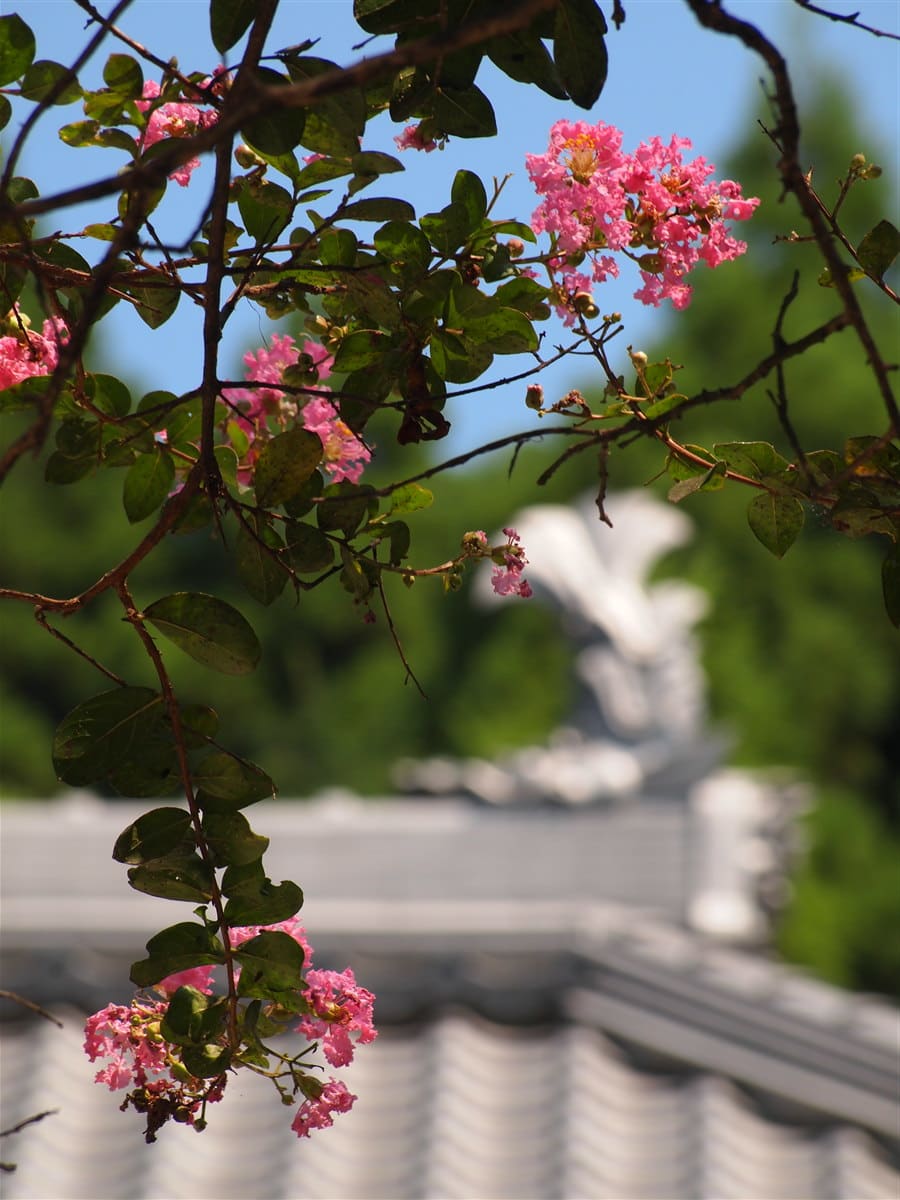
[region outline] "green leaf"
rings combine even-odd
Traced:
[[[432,337],[430,344],[431,362],[441,379],[456,383],[470,382],[482,375],[490,366],[493,360],[493,355],[487,347],[467,338],[460,337],[445,330],[438,330]]]
[[[256,12],[256,0],[211,0],[210,9],[210,30],[213,43],[218,53],[223,54],[234,46],[249,27]]]
[[[131,965],[130,979],[139,988],[151,986],[170,975],[196,966],[221,964],[226,960],[220,944],[212,931],[205,926],[194,922],[181,922],[162,931],[150,938],[146,945],[148,957]]]
[[[769,442],[753,441],[751,442],[733,442],[716,444],[713,448],[716,457],[725,461],[729,470],[758,480],[766,476],[776,475],[788,468],[789,464],[775,449]]]
[[[395,157],[379,151],[361,151],[351,157],[351,163],[352,169],[355,174],[377,176],[383,174],[399,172],[405,169],[403,163]]]
[[[144,81],[142,69],[138,61],[129,55],[121,53],[112,53],[108,59],[103,69],[103,79],[110,90],[128,99],[141,99]]]
[[[119,863],[140,864],[163,857],[173,851],[183,843],[191,825],[190,814],[182,809],[166,807],[155,809],[143,815],[125,829],[115,842],[112,857]]]
[[[198,989],[189,985],[183,985],[177,989],[171,998],[160,1026],[160,1032],[165,1041],[178,1045],[187,1045],[204,1043],[224,1030],[228,1009],[227,1002],[224,997],[212,998],[207,996]]]
[[[432,114],[435,122],[443,133],[465,138],[491,137],[497,134],[496,119],[492,105],[486,95],[473,84],[467,88],[436,87]]]
[[[289,192],[279,185],[257,177],[253,176],[236,180],[233,187],[237,194],[238,207],[247,232],[256,243],[273,242],[285,228],[292,217],[293,201]]]
[[[390,496],[391,507],[389,511],[391,515],[409,513],[432,506],[434,498],[432,492],[418,483],[412,483],[403,485],[394,490]]]
[[[230,1065],[232,1056],[231,1051],[228,1047],[217,1043],[208,1043],[198,1046],[192,1045],[184,1047],[181,1053],[182,1064],[192,1075],[198,1078],[206,1078],[213,1077],[223,1074]]]
[[[100,127],[98,120],[81,120],[64,125],[58,131],[58,136],[65,144],[76,147],[94,144]]]
[[[694,474],[674,484],[668,493],[668,499],[673,503],[678,503],[689,495],[702,490],[720,490],[724,485],[725,463],[720,461],[713,464],[699,474]]]
[[[302,428],[295,428],[279,435],[265,443],[259,457],[254,475],[254,487],[258,504],[262,507],[276,507],[298,493],[311,477],[323,457],[322,443],[317,436]]]
[[[647,406],[644,410],[644,415],[649,419],[654,419],[674,410],[681,406],[688,398],[685,394],[673,392]]]
[[[481,179],[475,174],[467,170],[459,170],[456,174],[451,189],[451,201],[465,210],[467,217],[468,233],[473,233],[481,226],[487,211],[487,195]]]
[[[804,523],[804,510],[802,504],[795,498],[761,490],[750,502],[747,512],[750,527],[757,539],[776,557],[781,558],[795,541]]]
[[[303,983],[301,974],[305,956],[302,947],[289,935],[280,931],[264,931],[244,943],[236,950],[236,957],[242,967],[238,990],[240,996],[257,996],[264,1000],[280,993],[296,995],[299,999]]]
[[[203,829],[216,867],[244,865],[260,859],[268,847],[269,839],[254,832],[241,811],[221,812],[205,811],[202,820]]]
[[[171,490],[175,474],[174,463],[170,454],[156,446],[153,452],[141,455],[128,470],[123,485],[123,503],[129,522],[135,523],[145,519],[157,510]]]
[[[259,801],[273,796],[275,789],[273,781],[262,769],[225,751],[217,750],[204,757],[197,765],[192,773],[193,780],[203,798],[198,795],[198,802],[205,812],[231,812]]]
[[[64,782],[77,786],[100,782],[119,761],[127,759],[144,740],[154,735],[164,718],[162,697],[151,689],[139,687],[120,687],[100,694],[76,706],[60,723],[54,736],[52,754],[57,776]]]
[[[884,601],[888,616],[894,626],[900,627],[900,547],[894,545],[884,560],[882,566],[882,581]]]
[[[464,205],[452,202],[437,213],[427,214],[420,219],[420,227],[441,255],[450,256],[464,243],[471,232],[468,211]]]
[[[229,898],[224,911],[226,921],[230,926],[253,925],[271,925],[290,918],[303,906],[303,892],[293,881],[285,881],[275,886],[265,875],[261,862],[257,860],[242,865],[228,866],[221,881],[222,892]]]
[[[900,252],[900,231],[887,219],[881,221],[863,237],[857,249],[857,258],[867,273],[876,279],[882,279],[885,273]]]
[[[158,860],[149,865],[131,868],[127,873],[129,884],[135,891],[165,899],[197,903],[207,903],[213,896],[213,870],[197,854],[187,857],[178,856],[171,864],[165,859]]]
[[[122,289],[135,300],[135,310],[142,321],[152,329],[156,329],[166,322],[174,314],[181,296],[181,290],[175,285],[173,280],[157,286],[145,286],[130,284]]]
[[[342,219],[366,222],[409,221],[415,220],[415,211],[412,205],[402,199],[373,197],[352,202],[341,210]]]
[[[286,538],[287,550],[293,570],[300,574],[316,574],[330,567],[334,561],[334,548],[332,542],[316,527],[300,522],[290,522],[286,530]]]
[[[259,641],[251,626],[237,610],[222,600],[201,593],[179,592],[157,600],[145,610],[144,616],[160,633],[201,664],[228,675],[240,675],[252,672],[257,666],[261,653]]]
[[[301,142],[306,118],[305,109],[284,107],[275,109],[264,115],[252,119],[243,125],[241,133],[250,146],[265,155],[279,156],[289,154]],[[278,72],[260,66],[256,71],[257,81],[265,87],[288,87],[291,81]]]
[[[63,105],[72,103],[80,99],[83,93],[77,79],[73,77],[63,83],[70,75],[70,69],[59,63],[48,60],[41,60],[30,64],[22,79],[21,90],[23,98],[36,102],[45,102],[53,94],[52,105]]]
[[[333,368],[335,372],[343,374],[377,364],[392,343],[390,337],[385,333],[375,330],[358,330],[343,338],[336,353]]]
[[[126,385],[116,377],[103,374],[94,374],[86,377],[86,390],[91,403],[102,412],[108,415],[118,417],[126,416],[130,411],[132,402],[130,393]]]
[[[0,130],[6,127],[12,115],[12,108],[6,96],[0,95]]]
[[[425,275],[432,257],[431,244],[423,232],[415,226],[402,221],[390,221],[377,231],[374,236],[374,244],[377,251],[390,265],[391,273],[405,280],[420,278]]]
[[[21,77],[33,60],[35,52],[35,38],[29,26],[16,13],[0,17],[0,87],[10,83]]]
[[[303,130],[302,144],[312,151],[326,155],[351,158],[359,152],[359,141],[365,129],[367,110],[365,96],[360,88],[346,87],[337,95],[321,97],[306,112],[306,122]],[[338,69],[334,62],[310,56],[286,58],[289,75],[294,82],[308,81]]]
[[[329,487],[327,496],[317,505],[317,518],[320,529],[327,531],[338,530],[350,537],[369,513],[369,505],[372,491],[371,487],[353,485],[346,481]]]
[[[284,541],[261,514],[256,514],[249,529],[244,523],[240,526],[234,545],[234,562],[240,580],[252,597],[265,606],[271,604],[283,592],[288,577],[286,571],[270,551],[276,553],[284,549]]]
[[[499,69],[517,82],[534,84],[556,99],[566,99],[566,92],[562,87],[555,67],[551,58],[539,37],[527,30],[519,30],[504,35],[489,42],[487,48],[488,56]]]
[[[608,66],[608,58],[604,35],[607,29],[604,17],[594,0],[560,0],[555,17],[553,48],[555,65],[561,82],[573,102],[583,109],[591,108],[598,98],[606,81]]]

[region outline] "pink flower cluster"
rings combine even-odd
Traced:
[[[562,120],[552,126],[548,151],[542,155],[526,155],[526,169],[542,200],[532,217],[533,230],[552,234],[558,255],[549,265],[557,277],[558,310],[569,324],[574,318],[574,296],[589,292],[592,284],[618,274],[618,264],[608,251],[624,253],[638,263],[644,285],[634,294],[643,303],[656,306],[667,297],[678,310],[689,305],[692,288],[683,280],[701,259],[713,268],[744,253],[747,245],[731,236],[726,221],[748,220],[760,202],[755,198],[744,198],[737,182],[710,180],[714,167],[701,156],[685,163],[681,153],[692,148],[689,139],[673,136],[667,145],[658,136],[640,144],[632,155],[621,150],[622,134],[615,126]],[[590,272],[576,270],[585,255],[590,260]]]
[[[399,150],[403,150],[411,148],[429,153],[438,147],[437,141],[431,138],[424,138],[421,132],[421,125],[412,124],[405,127],[401,134],[395,136],[394,140]]]
[[[187,1076],[174,1048],[160,1036],[160,1025],[167,1008],[167,1002],[135,999],[130,1006],[110,1005],[87,1019],[84,1048],[91,1062],[101,1057],[109,1061],[94,1078],[114,1090],[132,1086],[136,1089],[126,1101],[148,1115],[148,1135],[173,1115],[183,1123],[194,1124],[202,1103],[221,1099],[225,1078],[210,1083]],[[279,931],[293,938],[304,951],[304,978],[298,981],[310,1010],[295,1029],[322,1046],[325,1058],[333,1067],[347,1066],[354,1056],[353,1034],[361,1045],[373,1042],[377,1036],[373,1021],[374,995],[358,984],[350,968],[341,972],[311,969],[313,953],[302,922],[296,917],[273,925],[232,928],[231,941],[236,948],[262,932]],[[291,1126],[299,1137],[308,1136],[311,1130],[332,1125],[334,1113],[348,1112],[356,1099],[344,1083],[332,1078],[323,1083],[306,1074],[301,1083],[305,1096]],[[154,989],[168,1000],[183,985],[211,994],[214,966],[198,966],[172,975],[156,984]]]
[[[255,387],[225,389],[223,399],[238,411],[238,424],[251,441],[248,467],[255,457],[252,443],[267,432],[267,418],[273,418],[282,426],[298,417],[304,427],[321,439],[324,453],[324,467],[335,483],[344,480],[357,483],[372,453],[340,417],[337,408],[318,385],[318,380],[329,375],[332,358],[320,343],[307,340],[299,350],[291,336],[273,334],[270,347],[245,354],[246,377]],[[282,389],[282,376],[286,369],[301,362],[302,355],[318,393],[301,406]]]
[[[68,341],[68,331],[63,320],[56,316],[43,321],[42,332],[38,334],[30,329],[28,321],[16,306],[9,312],[5,325],[15,332],[0,338],[0,391],[28,378],[50,374],[57,365],[60,345]]]
[[[503,532],[507,540],[505,545],[494,548],[490,546],[485,532],[480,530],[467,533],[463,539],[463,549],[470,556],[491,558],[494,563],[491,575],[491,585],[495,593],[502,596],[517,595],[522,598],[530,598],[533,593],[530,585],[523,575],[524,568],[528,561],[521,543],[521,537],[514,527],[504,527]]]
[[[161,88],[155,81],[149,80],[143,84],[143,99],[136,102],[136,106],[143,114],[152,109],[145,128],[137,140],[142,149],[147,148],[164,139],[193,137],[199,130],[213,126],[218,118],[217,111],[209,109],[203,110],[188,102],[169,102],[153,107],[153,102],[161,95]],[[195,157],[178,167],[168,177],[184,188],[189,183],[191,174],[200,164],[200,160]]]

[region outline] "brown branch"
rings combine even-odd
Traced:
[[[126,681],[114,672],[105,667],[91,655],[60,631],[49,624],[46,613],[41,606],[37,604],[34,614],[35,618],[45,631],[60,641],[92,665],[108,678],[120,686],[126,686]]]
[[[840,297],[845,314],[863,348],[894,430],[900,433],[900,409],[891,389],[887,367],[875,343],[826,219],[810,192],[809,180],[801,168],[799,157],[800,128],[796,104],[785,59],[771,42],[754,26],[731,15],[718,3],[709,3],[705,0],[685,0],[701,25],[716,32],[735,37],[760,56],[770,69],[773,78],[779,123],[772,136],[780,151],[778,168],[785,191],[794,194],[812,229]]]
[[[383,609],[394,645],[406,673],[405,683],[411,680],[422,698],[426,701],[428,698],[420,682],[414,672],[407,658],[395,627],[387,600],[380,571],[378,573],[377,586]]]
[[[0,998],[12,1001],[24,1007],[46,1019],[61,1029],[64,1028],[63,1022],[56,1018],[39,1004],[12,991],[5,989],[0,989]],[[8,1131],[4,1131],[0,1136],[4,1136]]]
[[[831,21],[846,24],[852,26],[879,38],[887,38],[900,41],[900,35],[871,26],[859,21],[859,11],[849,14],[840,14],[820,7],[814,4],[809,0],[794,0],[798,5],[805,10],[821,16]]]

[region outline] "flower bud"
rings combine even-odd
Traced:
[[[261,158],[248,146],[244,143],[240,143],[234,150],[234,157],[239,166],[243,169],[247,170],[265,165],[265,161]]]
[[[527,387],[525,401],[527,408],[537,411],[540,411],[543,405],[544,395],[542,384],[532,384]]]
[[[647,366],[648,360],[646,353],[639,351],[633,352],[629,350],[629,354],[632,362],[636,369],[642,369]]]
[[[511,238],[507,243],[507,249],[511,258],[518,258],[524,253],[525,247],[524,243],[519,238]]]
[[[864,167],[866,163],[866,159],[865,155],[861,153],[857,153],[850,159],[850,170],[857,171]]]
[[[599,310],[595,302],[593,297],[590,293],[582,291],[575,294],[573,298],[573,306],[576,312],[590,319],[599,315]]]

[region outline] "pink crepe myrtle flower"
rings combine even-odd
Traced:
[[[411,148],[429,153],[439,147],[436,139],[423,137],[420,125],[411,124],[405,127],[402,132],[394,137],[395,143],[400,151]]]
[[[356,484],[371,458],[371,452],[342,419],[335,404],[324,394],[322,388],[301,407],[282,388],[284,370],[303,361],[307,362],[315,384],[329,375],[333,359],[328,350],[318,342],[307,339],[299,349],[290,335],[273,334],[270,345],[244,355],[247,380],[256,385],[251,388],[230,388],[223,391],[223,398],[239,411],[239,425],[252,441],[264,431],[267,417],[273,417],[282,425],[296,419],[323,442],[324,468],[334,482],[346,480]],[[247,467],[252,466],[253,446]]]
[[[102,1057],[110,1061],[95,1075],[95,1082],[106,1083],[111,1091],[123,1088],[133,1083],[139,1085],[146,1083],[151,1076],[157,1076],[168,1072],[167,1044],[159,1037],[159,1024],[167,1008],[164,1002],[151,1003],[135,1001],[129,1006],[111,1004],[86,1019],[84,1049],[91,1063]]]
[[[160,84],[148,79],[144,84],[141,100],[136,101],[136,107],[143,113],[150,112],[146,127],[136,140],[143,150],[164,139],[192,137],[200,130],[215,124],[218,118],[217,112],[211,109],[201,110],[195,104],[186,102],[169,102],[153,107],[153,103],[161,94]],[[183,187],[188,185],[192,173],[200,164],[199,158],[195,157],[176,168],[168,177]]]
[[[358,1097],[350,1092],[345,1084],[332,1078],[325,1084],[317,1097],[307,1097],[300,1106],[295,1116],[291,1127],[298,1137],[308,1137],[311,1130],[326,1128],[333,1125],[333,1114],[349,1112]]]
[[[493,567],[491,575],[491,584],[495,593],[502,596],[517,595],[522,598],[530,598],[532,594],[531,586],[523,576],[523,571],[528,562],[521,544],[521,537],[513,527],[504,527],[503,532],[508,539],[506,546],[502,548],[502,562]]]
[[[350,1034],[356,1033],[359,1044],[368,1044],[378,1036],[373,1024],[374,994],[357,984],[352,969],[348,968],[341,972],[326,970],[310,970],[306,976],[307,999],[315,1014],[304,1018],[296,1028],[309,1038],[320,1042],[325,1057],[330,1064],[337,1067],[348,1065],[353,1060],[354,1044]]]
[[[747,245],[732,236],[725,222],[749,219],[760,200],[743,197],[739,183],[711,179],[715,167],[701,156],[685,162],[683,152],[691,149],[690,139],[673,136],[667,144],[656,136],[639,145],[632,155],[622,151],[620,130],[602,123],[559,121],[551,128],[549,148],[544,155],[526,155],[526,169],[542,199],[531,220],[534,231],[550,233],[560,254],[548,264],[554,283],[557,310],[568,325],[575,320],[574,296],[618,272],[618,264],[609,251],[622,253],[636,261],[643,285],[634,295],[645,304],[656,305],[666,298],[678,309],[690,303],[691,290],[684,277],[702,260],[713,268],[744,253]]]
[[[153,985],[155,991],[167,998],[171,998],[178,989],[183,986],[190,986],[207,995],[212,994],[212,977],[214,970],[214,966],[197,966],[171,975]]]
[[[43,322],[41,334],[31,330],[29,321],[16,305],[9,312],[5,325],[15,332],[0,338],[0,391],[28,378],[50,374],[57,366],[60,346],[68,341],[68,330],[62,318],[52,317]]]

